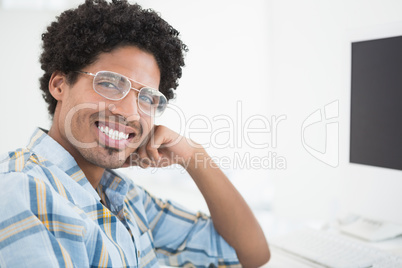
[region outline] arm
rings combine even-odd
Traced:
[[[268,261],[270,256],[268,245],[263,232],[252,212],[240,194],[223,173],[211,160],[204,149],[197,149],[197,155],[193,159],[197,160],[200,156],[203,157],[207,164],[201,168],[197,168],[197,161],[190,161],[187,170],[197,185],[206,201],[212,217],[215,228],[222,237],[234,248],[243,267],[259,267]]]
[[[138,164],[143,167],[152,166],[165,166],[169,164],[180,164],[188,171],[203,195],[208,205],[215,228],[222,237],[235,249],[241,264],[245,267],[257,267],[262,265],[268,261],[270,256],[268,245],[262,230],[249,207],[239,193],[224,174],[210,158],[204,149],[200,146],[180,136],[168,128],[161,126],[156,126],[152,137],[145,145],[139,148],[138,153],[140,160]]]
[[[142,202],[147,223],[152,234],[152,241],[160,264],[168,266],[182,267],[191,264],[196,267],[228,267],[236,268],[240,267],[238,258],[235,251],[214,228],[211,218],[200,212],[194,213],[181,206],[173,201],[162,200],[151,195],[140,187],[136,185],[140,198],[140,202]]]

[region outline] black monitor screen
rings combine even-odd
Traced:
[[[402,36],[357,42],[352,43],[351,94],[351,121],[350,144],[350,162],[368,165],[402,170]]]

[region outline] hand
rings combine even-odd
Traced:
[[[126,162],[125,166],[134,165],[138,165],[144,168],[149,167],[162,167],[174,164],[179,164],[183,166],[192,178],[205,199],[211,214],[213,224],[218,233],[235,249],[241,263],[245,267],[258,267],[267,262],[270,256],[269,248],[263,232],[252,212],[242,197],[229,180],[219,168],[211,159],[201,145],[199,145],[171,130],[163,126],[155,126],[145,140]],[[198,165],[200,161],[206,161],[200,169]]]
[[[134,166],[139,166],[143,168],[152,167],[165,167],[174,164],[179,164],[184,167],[192,158],[197,150],[203,148],[200,145],[184,137],[164,126],[160,125],[155,125],[154,127],[146,138],[133,154],[130,155],[123,166],[123,167]]]

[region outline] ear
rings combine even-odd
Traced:
[[[49,91],[54,98],[58,101],[62,100],[64,95],[67,88],[67,82],[66,75],[58,71],[54,72],[54,74],[53,72],[49,81]]]

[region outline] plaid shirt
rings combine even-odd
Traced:
[[[11,152],[0,158],[0,257],[0,267],[157,267],[161,265],[195,267],[219,266],[224,267],[240,267],[235,252],[214,229],[211,219],[201,213],[193,214],[174,204],[157,199],[125,177],[112,170],[106,170],[97,189],[93,188],[71,155],[61,146],[43,131],[37,128],[27,148]]]

